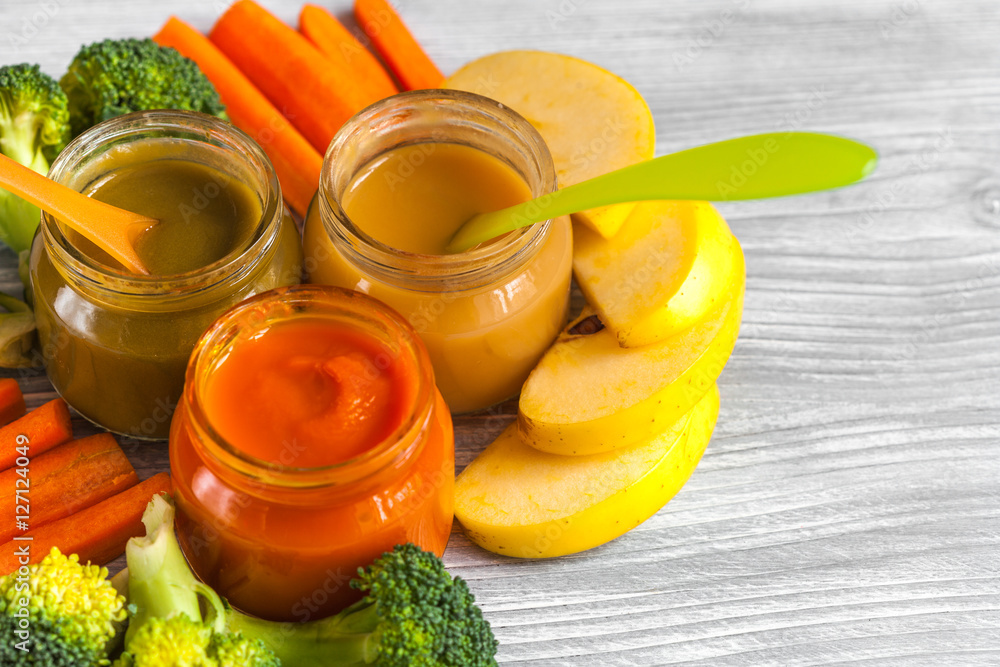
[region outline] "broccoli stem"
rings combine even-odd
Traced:
[[[36,329],[34,316],[27,304],[8,295],[0,293],[0,327],[0,367],[10,368],[29,367],[35,363],[31,353]]]
[[[41,213],[38,207],[10,192],[0,189],[0,241],[7,245],[12,249],[19,252],[30,248],[34,234],[40,220]]]
[[[48,172],[49,164],[44,156],[37,136],[39,132],[36,113],[25,111],[13,116],[0,117],[0,152],[7,156],[39,173],[44,174]]]
[[[196,579],[185,558],[174,535],[174,506],[160,496],[155,496],[142,518],[148,534],[143,538],[135,538],[128,543],[126,550],[129,569],[129,605],[135,609],[126,634],[126,646],[140,627],[152,618],[167,618],[180,613],[199,623],[203,620],[200,601],[203,597],[207,601],[216,625],[222,627],[224,608],[221,599],[211,588]]]
[[[370,664],[377,656],[378,637],[374,631],[379,622],[375,604],[362,601],[329,618],[303,623],[280,623],[259,619],[229,608],[226,612],[226,629],[231,632],[241,632],[245,637],[262,640],[281,660],[283,665],[294,665],[298,667],[344,667]]]

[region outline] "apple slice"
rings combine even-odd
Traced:
[[[660,342],[691,326],[717,305],[732,281],[738,245],[725,221],[710,203],[696,201],[654,201],[639,203],[628,218],[622,230],[611,239],[606,239],[586,228],[578,228],[574,237],[574,272],[582,291],[623,346],[634,347]]]
[[[714,428],[719,408],[719,392],[714,385],[689,413],[652,438],[622,450],[589,456],[567,457],[541,452],[523,443],[512,424],[457,477],[455,488],[455,514],[470,540],[489,551],[508,556],[531,558],[553,557],[582,551],[608,542],[645,521],[668,502],[687,481],[702,456]]]
[[[579,327],[569,327],[546,353],[525,382],[519,401],[518,426],[524,442],[542,451],[567,455],[587,455],[627,446],[650,437],[678,419],[694,405],[718,378],[733,349],[741,321],[744,284],[743,255],[735,241],[733,280],[714,308],[690,327],[661,342],[641,347],[621,348],[612,331],[605,328],[591,334],[575,334]]]
[[[443,87],[476,93],[497,100],[525,117],[540,133],[552,154],[559,187],[564,187],[654,157],[655,134],[652,114],[643,98],[630,83],[600,67],[577,58],[554,53],[521,50],[495,53],[472,61],[445,80]],[[575,221],[584,223],[602,235],[609,238],[616,233],[635,205],[628,203],[594,209],[573,215]]]

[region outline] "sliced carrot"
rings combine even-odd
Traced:
[[[16,420],[0,428],[0,470],[6,470],[15,465],[16,460],[26,452],[28,457],[36,457],[57,446],[69,441],[72,437],[72,426],[68,406],[62,398],[57,398],[37,408]]]
[[[26,404],[18,382],[11,378],[0,379],[0,426],[7,424],[23,416],[26,412]]]
[[[128,539],[146,534],[141,518],[151,498],[158,493],[171,493],[171,479],[164,471],[124,491],[88,508],[33,531],[19,539],[8,541],[0,547],[0,575],[11,573],[20,565],[38,562],[48,554],[54,545],[66,554],[77,554],[83,563],[105,564],[124,553]]]
[[[362,45],[347,28],[328,11],[317,5],[307,4],[302,7],[299,19],[299,30],[330,60],[347,69],[353,69],[357,74],[357,78],[370,88],[372,94],[378,98],[383,98],[397,93],[398,89],[389,74],[375,56]]]
[[[282,114],[226,56],[205,36],[177,18],[171,17],[153,38],[160,45],[174,48],[184,56],[194,61],[216,88],[233,124],[251,136],[264,150],[274,165],[284,197],[294,211],[303,217],[318,186],[323,157],[291,124]]]
[[[0,524],[0,544],[24,532],[21,522],[33,529],[63,518],[116,494],[136,484],[138,480],[135,471],[113,436],[105,433],[66,443],[36,458],[31,458],[28,465],[11,468],[0,473],[0,517],[6,517]]]
[[[371,40],[376,50],[405,90],[414,90],[432,88],[439,88],[444,80],[444,76],[416,40],[399,15],[387,0],[354,0],[354,14],[360,26]]]
[[[330,61],[300,33],[285,24],[251,0],[238,0],[220,17],[208,37],[258,88],[292,123],[319,153],[324,153],[336,132],[347,119],[379,98],[360,83],[357,73]]]

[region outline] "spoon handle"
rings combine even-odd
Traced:
[[[449,245],[449,251],[458,252],[512,230],[551,218],[600,206],[625,202],[668,199],[723,201],[768,198],[835,188],[861,180],[874,169],[878,158],[876,152],[864,144],[832,135],[798,132],[784,132],[748,136],[705,145],[670,154],[605,174],[506,209],[476,216],[460,228]]]
[[[138,234],[158,221],[135,214],[96,200],[55,182],[10,158],[0,154],[0,188],[7,190],[49,213],[105,251],[131,271],[148,275],[148,270],[135,252],[132,243]]]

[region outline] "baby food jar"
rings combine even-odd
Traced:
[[[434,384],[434,375],[424,347],[408,323],[383,304],[360,293],[327,286],[294,286],[260,294],[234,307],[206,332],[191,357],[184,394],[173,420],[170,438],[170,461],[178,513],[177,528],[184,553],[199,576],[241,610],[269,619],[303,621],[331,614],[357,599],[358,593],[347,585],[358,569],[399,543],[412,542],[441,556],[453,525],[454,441],[450,414]],[[256,430],[243,423],[249,414],[290,412],[282,433],[272,433],[273,423]],[[243,374],[262,378],[257,386],[238,395],[226,391],[229,381],[242,382]],[[344,430],[356,434],[359,427],[365,439],[360,450],[342,448]],[[374,436],[365,430],[374,423],[386,428]],[[380,401],[391,413],[372,412]]]
[[[199,336],[221,313],[246,297],[275,287],[300,283],[302,255],[297,230],[284,208],[276,176],[267,157],[255,142],[229,123],[198,113],[160,110],[131,114],[106,121],[80,134],[53,162],[49,177],[83,193],[112,182],[124,170],[137,175],[136,201],[154,195],[163,184],[161,177],[144,178],[141,169],[166,161],[217,175],[180,190],[175,205],[183,221],[220,201],[228,184],[245,190],[253,212],[227,246],[206,264],[179,273],[135,275],[115,265],[49,215],[44,214],[30,253],[30,273],[34,309],[45,367],[55,389],[83,416],[107,430],[143,439],[164,439],[168,435],[171,415],[182,390],[187,360]],[[203,250],[202,242],[180,243],[175,253],[183,258]]]
[[[453,413],[482,409],[517,394],[530,371],[564,325],[568,306],[572,253],[571,227],[568,216],[520,229],[501,238],[457,255],[408,253],[381,243],[358,227],[344,211],[344,197],[353,180],[374,161],[393,149],[422,144],[452,143],[476,148],[512,167],[528,186],[532,196],[540,196],[555,189],[555,176],[551,157],[541,137],[525,119],[493,100],[469,93],[449,90],[425,90],[394,95],[367,108],[343,126],[326,152],[319,190],[309,210],[304,229],[305,267],[309,281],[357,289],[384,301],[406,317],[426,344],[440,390]],[[407,178],[406,169],[421,169],[418,151],[397,177]],[[399,218],[391,224],[408,225],[406,211],[385,213]]]

